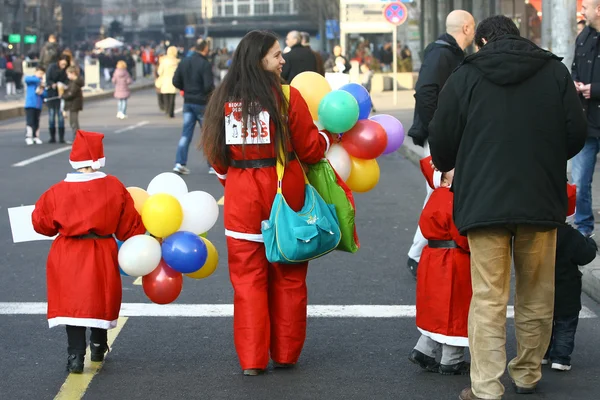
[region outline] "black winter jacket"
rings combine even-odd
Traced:
[[[570,225],[564,225],[558,228],[557,235],[557,239],[555,281],[555,296],[554,317],[566,317],[578,315],[581,308],[582,275],[578,267],[589,264],[595,259],[597,250],[597,243],[591,238],[587,238]]]
[[[508,35],[488,43],[477,53],[466,58],[463,64],[450,77],[440,95],[438,108],[429,127],[432,161],[439,170],[446,171],[456,168],[453,184],[454,200],[454,222],[463,235],[471,228],[510,224],[527,224],[559,227],[565,223],[567,207],[566,180],[566,161],[577,154],[584,145],[587,129],[585,118],[569,71],[556,56],[543,50],[524,38]]]
[[[594,137],[600,137],[600,62],[596,65],[597,60],[600,55],[599,51],[600,47],[599,32],[589,26],[587,26],[577,38],[576,43],[575,55],[572,67],[572,74],[573,80],[585,84],[591,84],[591,99],[586,99],[580,95],[581,102],[587,115],[588,127],[588,135]]]
[[[283,66],[281,77],[289,83],[299,74],[307,71],[318,72],[316,59],[312,50],[308,47],[299,44],[292,47],[289,53],[282,55],[286,62]]]
[[[408,136],[412,137],[415,144],[423,146],[428,137],[428,127],[431,120],[437,107],[439,94],[447,80],[455,68],[457,68],[464,59],[464,52],[458,45],[454,37],[448,34],[443,34],[434,42],[427,46],[424,52],[424,59],[415,88],[415,111],[413,120],[413,124],[408,133]]]
[[[68,80],[67,78],[66,69],[61,69],[57,62],[49,66],[46,73],[47,98],[54,98],[58,97],[58,88],[52,88],[53,85],[59,83],[67,84]],[[54,99],[47,102],[48,106],[55,106],[60,103],[60,99]]]
[[[196,52],[190,56],[183,59],[179,64],[174,74],[172,82],[177,89],[184,91],[184,103],[200,105],[206,105],[210,94],[214,88],[214,77],[212,71],[212,66],[206,57]]]

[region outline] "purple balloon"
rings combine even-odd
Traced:
[[[400,148],[403,143],[405,135],[404,129],[402,123],[396,118],[390,115],[384,114],[380,114],[374,116],[369,119],[378,123],[383,127],[387,134],[388,139],[387,146],[383,154],[383,155],[392,153],[396,151]]]

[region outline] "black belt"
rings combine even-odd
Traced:
[[[258,168],[273,167],[277,165],[277,158],[267,158],[265,159],[258,159],[242,160],[238,160],[230,159],[230,166],[235,168],[242,169],[253,169]],[[292,152],[287,154],[287,159],[290,160],[295,158],[295,153]]]
[[[446,249],[459,248],[459,247],[455,241],[451,240],[429,240],[427,245],[431,248],[442,249]]]
[[[100,235],[93,233],[88,233],[88,234],[76,236],[71,237],[73,238],[78,239],[106,239],[113,238],[113,235]]]

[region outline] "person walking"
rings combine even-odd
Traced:
[[[578,230],[586,236],[590,236],[594,231],[595,221],[592,205],[592,183],[597,156],[600,150],[600,93],[596,82],[600,82],[600,63],[596,62],[600,46],[599,36],[600,22],[600,0],[583,0],[581,12],[587,20],[587,24],[577,39],[574,59],[572,67],[572,77],[587,118],[588,128],[588,135],[584,147],[581,152],[572,159],[572,179],[577,189],[577,203],[575,219],[575,224]]]
[[[128,71],[127,65],[125,61],[122,60],[117,63],[117,68],[113,76],[112,81],[115,87],[114,98],[118,100],[118,109],[117,118],[122,119],[127,118],[127,105],[128,99],[131,95],[130,86],[132,83],[132,79]]]
[[[464,50],[472,44],[475,32],[475,22],[473,17],[470,13],[460,10],[455,10],[448,15],[446,21],[446,32],[424,50],[424,59],[415,88],[415,108],[413,124],[408,133],[413,140],[414,144],[423,147],[424,157],[429,156],[430,152],[427,140],[428,136],[428,126],[437,107],[439,94],[451,73],[464,60]],[[418,226],[408,255],[407,267],[415,278],[422,251],[427,243]],[[425,204],[433,190],[426,184]]]
[[[47,43],[43,47],[40,53],[40,57],[39,64],[47,70],[52,65],[58,62],[59,57],[60,53],[58,45],[55,34],[49,35]]]
[[[297,211],[303,207],[305,192],[305,179],[301,163],[312,164],[319,162],[327,150],[331,138],[315,126],[305,100],[295,88],[286,86],[289,91],[289,100],[281,83],[281,74],[285,61],[277,37],[269,32],[251,31],[242,39],[236,50],[228,73],[212,95],[206,109],[201,147],[225,188],[226,201],[224,211],[230,277],[234,290],[234,342],[244,375],[253,376],[264,372],[271,357],[275,367],[292,368],[299,359],[306,337],[307,303],[306,279],[308,263],[291,265],[269,264],[261,232],[261,221],[268,219],[278,186],[276,167],[278,157],[286,167],[282,187],[285,198],[291,208]],[[252,121],[252,128],[241,122]]]
[[[302,45],[302,37],[299,31],[290,31],[286,38],[286,44],[291,50],[282,56],[286,62],[283,66],[281,77],[290,84],[296,76],[301,73],[307,71],[318,72],[317,61],[313,52],[310,48]]]
[[[172,80],[174,87],[184,92],[183,119],[183,128],[181,138],[178,145],[175,164],[174,171],[181,174],[189,174],[190,170],[187,167],[189,148],[197,122],[201,129],[207,102],[210,94],[214,88],[214,77],[212,71],[212,66],[207,57],[209,50],[209,46],[207,41],[202,40],[197,43],[191,56],[182,60],[177,69]],[[209,165],[209,172],[214,174],[214,169]]]
[[[174,118],[175,100],[177,89],[173,84],[173,78],[179,63],[177,47],[172,46],[167,49],[167,55],[161,59],[158,69],[158,78],[160,82],[160,92],[163,98],[166,115],[170,118]]]
[[[567,195],[566,190],[567,160],[577,154],[584,145],[586,136],[586,121],[568,70],[556,56],[521,37],[513,21],[504,15],[484,19],[476,29],[475,42],[480,51],[466,58],[447,81],[439,97],[438,107],[428,129],[433,165],[442,172],[454,169],[454,221],[460,233],[467,236],[471,255],[472,297],[468,320],[468,334],[471,357],[471,386],[460,394],[461,399],[501,399],[505,391],[500,379],[506,368],[506,314],[510,291],[511,265],[514,260],[516,281],[515,320],[517,355],[508,365],[509,374],[517,394],[534,393],[541,376],[541,362],[550,341],[553,317],[557,228],[564,225],[567,211]]]

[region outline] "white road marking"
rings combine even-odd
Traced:
[[[124,128],[117,130],[113,133],[118,134],[125,132],[136,129],[137,128],[148,124],[150,122],[148,121],[143,121],[134,125]]]
[[[44,159],[61,153],[71,149],[71,146],[66,146],[48,152],[19,162],[12,165],[14,167],[22,167]]]
[[[233,317],[233,304],[179,304],[159,305],[151,303],[123,303],[121,309],[120,316],[125,317]],[[416,307],[412,305],[308,305],[308,317],[347,318],[414,318],[416,314]],[[41,302],[0,302],[0,315],[44,315],[47,311],[47,303]],[[587,307],[583,307],[580,313],[580,319],[598,318],[596,314]],[[514,307],[509,306],[507,312],[507,318],[514,318]]]

